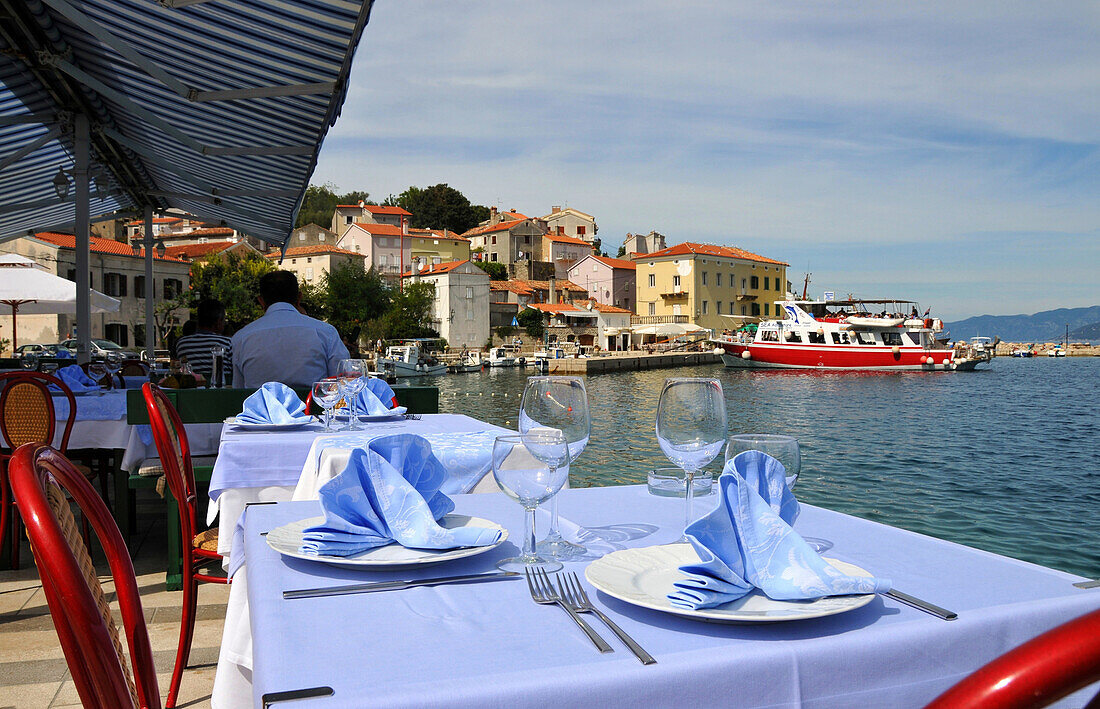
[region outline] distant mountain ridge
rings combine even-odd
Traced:
[[[1088,307],[1055,309],[1028,315],[1012,315],[1004,316],[982,315],[944,324],[945,329],[953,340],[963,340],[975,336],[999,337],[1006,342],[1056,342],[1065,338],[1067,323],[1070,331],[1070,341],[1093,341],[1100,335],[1100,305]]]

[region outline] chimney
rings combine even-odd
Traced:
[[[497,207],[493,206],[490,209],[490,217],[489,224],[490,226],[498,224],[500,221],[500,216],[498,212]]]
[[[365,202],[362,200],[360,200],[358,204],[359,208],[362,209],[365,207]]]
[[[561,206],[552,206],[552,214],[557,213],[561,211]]]
[[[556,279],[554,276],[550,276],[548,283],[548,302],[552,304],[557,304],[556,283]]]

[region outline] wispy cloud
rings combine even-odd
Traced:
[[[672,240],[733,243],[792,262],[792,272],[809,266],[819,286],[854,292],[890,290],[892,282],[963,314],[1017,312],[1100,302],[1100,292],[1082,264],[1096,265],[1100,204],[1100,14],[1093,3],[825,3],[635,2],[628,6],[567,0],[549,5],[505,2],[409,0],[377,4],[359,50],[345,112],[326,142],[315,179],[384,196],[414,185],[448,182],[477,202],[539,214],[566,202],[596,215],[603,241],[614,249],[627,232],[659,230]]]

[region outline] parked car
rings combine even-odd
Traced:
[[[91,357],[103,357],[108,351],[117,351],[129,358],[138,358],[137,353],[123,348],[115,342],[104,339],[93,339],[91,342]],[[75,353],[77,350],[77,339],[69,339],[60,343],[60,346],[68,349]]]
[[[48,344],[29,344],[19,346],[15,352],[15,357],[20,358],[24,358],[28,356],[33,356],[51,358],[70,358],[75,357],[75,351],[58,345]]]

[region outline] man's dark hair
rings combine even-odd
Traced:
[[[221,302],[215,299],[203,299],[199,304],[197,308],[196,318],[198,327],[206,329],[210,329],[216,327],[221,319],[225,317],[225,307]]]
[[[299,285],[296,275],[289,271],[277,270],[263,275],[259,280],[260,295],[267,307],[277,303],[284,302],[296,305],[299,298]]]

